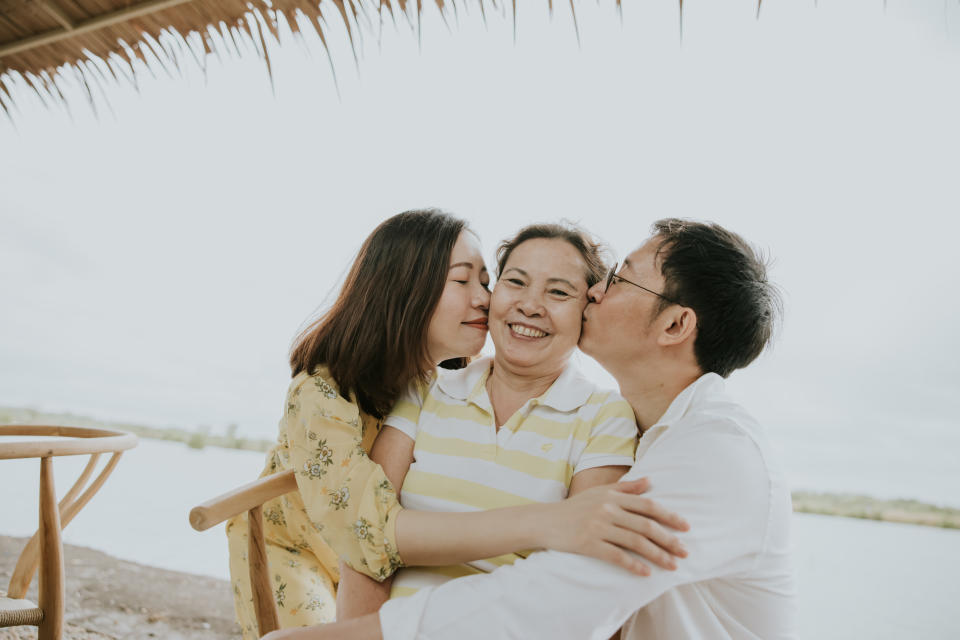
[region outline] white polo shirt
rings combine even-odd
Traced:
[[[722,377],[707,373],[679,394],[658,423],[641,437],[634,464],[624,480],[649,476],[652,488],[646,495],[687,519],[692,529],[678,535],[690,553],[673,572],[654,568],[650,577],[637,576],[613,565],[579,555],[548,551],[487,574],[455,580],[438,587],[424,589],[407,599],[387,602],[379,611],[384,640],[547,638],[553,640],[605,640],[624,624],[624,639],[681,638],[776,640],[797,637],[796,592],[790,545],[791,500],[784,477],[757,422],[724,394]]]

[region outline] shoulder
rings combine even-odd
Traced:
[[[716,395],[703,402],[699,403],[675,426],[676,436],[689,444],[691,440],[700,443],[697,448],[708,448],[716,452],[717,456],[752,463],[758,473],[769,475],[775,470],[777,457],[773,453],[763,428],[750,412],[727,396],[723,395]]]
[[[338,419],[351,423],[360,419],[360,410],[356,403],[340,394],[338,387],[325,367],[319,367],[311,373],[301,372],[293,378],[287,392],[287,414],[295,413],[304,418],[318,417]]]
[[[729,400],[694,406],[681,420],[656,434],[657,426],[641,437],[635,466],[631,475],[670,476],[670,483],[680,492],[686,490],[725,507],[727,515],[750,519],[756,524],[764,522],[769,514],[784,503],[789,504],[789,493],[783,472],[757,421],[741,407]],[[644,438],[653,438],[652,444],[644,446]]]
[[[581,416],[587,417],[594,422],[601,422],[613,419],[622,419],[630,422],[635,430],[635,417],[632,406],[615,390],[599,388],[591,382],[592,387],[586,401],[581,408]]]
[[[441,393],[450,398],[460,400],[465,400],[474,392],[477,385],[489,370],[493,359],[489,356],[484,356],[471,361],[465,368],[453,370],[443,369],[439,370],[435,379],[428,390],[432,394]]]

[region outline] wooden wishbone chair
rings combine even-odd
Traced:
[[[248,513],[248,565],[256,619],[260,637],[279,628],[279,618],[271,587],[263,530],[262,504],[279,496],[298,490],[293,470],[287,470],[261,478],[208,501],[192,509],[189,518],[192,527],[198,531],[203,531],[245,511]]]
[[[40,514],[38,530],[27,543],[17,562],[6,593],[0,593],[0,628],[24,625],[39,626],[39,640],[58,640],[63,633],[65,595],[63,553],[61,532],[102,486],[116,466],[122,452],[135,447],[138,441],[135,435],[120,431],[76,427],[33,425],[1,425],[0,436],[40,436],[33,440],[0,443],[0,459],[40,458],[40,479],[39,492]],[[90,459],[77,480],[57,505],[53,471],[53,456],[90,455]],[[29,586],[39,566],[40,573],[38,606],[25,599]],[[84,491],[102,453],[113,454],[94,481]]]

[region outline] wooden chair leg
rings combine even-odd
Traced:
[[[44,612],[44,617],[39,627],[38,640],[60,640],[63,630],[65,595],[63,551],[61,537],[60,518],[54,482],[52,457],[43,457],[41,461],[40,492],[40,518],[39,533],[41,549],[40,558],[39,606]]]
[[[261,637],[272,631],[279,629],[278,613],[271,586],[263,530],[262,506],[256,506],[248,511],[248,556],[250,580],[255,613],[258,625],[259,633]]]
[[[61,520],[61,530],[67,526],[77,514],[97,492],[103,485],[118,463],[121,453],[115,452],[94,481],[77,500],[76,495],[86,483],[93,471],[100,454],[93,454],[82,474],[60,503],[59,511]],[[39,531],[29,540],[16,565],[7,590],[9,596],[15,598],[24,598],[40,561]]]

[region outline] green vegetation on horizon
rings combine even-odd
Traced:
[[[793,510],[797,512],[875,520],[956,529],[960,529],[960,509],[937,506],[915,500],[905,499],[884,500],[862,495],[823,493],[796,491],[793,495]]]
[[[914,500],[884,500],[861,495],[797,491],[792,494],[794,512],[866,519],[956,529],[960,529],[960,509],[937,506]],[[71,414],[46,412],[22,408],[0,407],[0,424],[43,424],[69,426],[97,427],[127,431],[144,438],[180,442],[192,448],[201,449],[207,446],[257,451],[266,451],[275,443],[271,440],[236,437],[236,425],[230,425],[224,435],[212,435],[205,426],[193,431],[177,428],[160,428],[115,422],[109,422]]]

